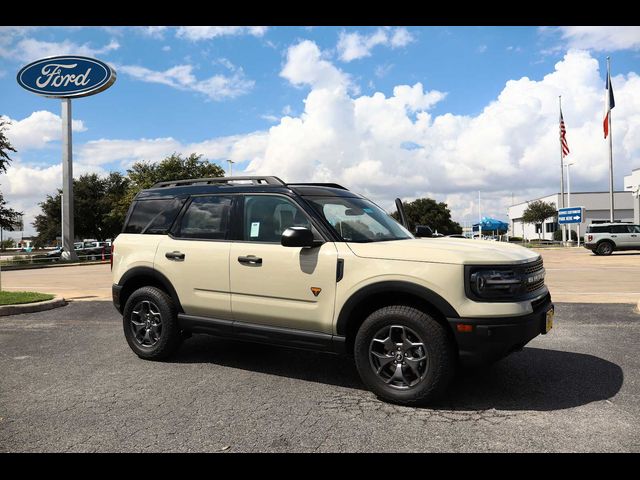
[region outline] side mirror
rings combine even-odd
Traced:
[[[305,227],[289,227],[282,233],[281,240],[281,245],[287,247],[295,247],[310,248],[318,245],[320,243],[315,241],[312,231]]]
[[[432,237],[433,235],[431,228],[425,225],[416,225],[415,234],[416,237]]]

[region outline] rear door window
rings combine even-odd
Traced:
[[[595,225],[589,227],[587,233],[610,233],[610,228],[612,227],[607,226]]]
[[[232,197],[218,196],[199,196],[192,199],[185,212],[176,231],[176,236],[181,238],[225,240],[229,238],[230,224],[230,216],[232,201]]]
[[[611,227],[611,233],[616,234],[621,234],[628,233],[630,232],[629,227],[628,225],[614,225],[612,226]]]

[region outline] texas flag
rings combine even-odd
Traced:
[[[611,109],[615,106],[614,96],[612,87],[610,75],[609,71],[607,72],[606,87],[605,110],[605,114],[603,122],[604,134],[604,138],[606,139],[609,133],[609,118]]]

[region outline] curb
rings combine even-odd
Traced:
[[[14,305],[8,305],[0,306],[0,316],[4,316],[28,313],[32,313],[49,310],[67,305],[67,301],[61,296],[55,296],[52,300]]]

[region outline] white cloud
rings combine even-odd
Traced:
[[[341,60],[345,62],[349,62],[356,59],[371,56],[371,50],[375,47],[379,45],[387,46],[393,48],[398,48],[403,47],[415,40],[408,30],[404,28],[397,28],[393,29],[387,28],[380,28],[368,35],[362,34],[357,32],[351,33],[341,32],[337,46],[338,53]]]
[[[175,66],[163,71],[157,71],[135,65],[120,65],[118,70],[139,80],[152,83],[160,83],[180,90],[193,91],[203,94],[211,100],[220,101],[229,98],[234,98],[247,93],[253,88],[255,82],[246,78],[242,69],[238,67],[234,67],[232,75],[226,75],[218,74],[202,80],[197,79],[193,73],[193,66],[188,64]]]
[[[566,26],[559,27],[563,39],[567,41],[570,48],[587,49],[598,51],[612,51],[628,49],[640,50],[640,26]]]
[[[19,153],[26,150],[41,149],[51,142],[60,141],[61,137],[61,117],[48,111],[37,111],[22,120],[11,119],[2,115],[2,119],[12,122],[7,126],[6,135],[10,142]],[[87,130],[84,124],[81,120],[72,120],[72,130],[75,132],[82,132]]]
[[[222,36],[241,35],[251,35],[257,37],[262,37],[266,32],[269,27],[263,26],[183,26],[178,28],[176,35],[181,38],[185,38],[192,41],[207,40]]]
[[[324,88],[346,88],[352,84],[349,76],[337,68],[330,62],[322,58],[322,54],[318,46],[313,41],[305,40],[290,47],[287,52],[287,61],[280,75],[296,86],[308,85],[315,89]]]
[[[481,44],[483,45],[479,45],[476,50],[479,53],[485,53],[487,51],[488,47],[486,44]]]
[[[31,38],[24,38],[13,44],[4,44],[0,43],[0,57],[24,62],[28,62],[44,57],[69,54],[87,56],[95,56],[105,54],[117,50],[120,46],[116,40],[112,40],[107,44],[101,47],[93,47],[88,43],[78,44],[69,40],[65,40],[61,42],[54,42],[42,41]]]
[[[218,138],[189,144],[172,138],[129,140],[97,140],[79,147],[77,157],[79,162],[92,168],[118,163],[124,167],[134,161],[144,159],[156,161],[175,151],[187,154],[194,151],[221,162],[228,157],[245,166],[243,173],[276,175],[288,181],[315,181],[336,182],[365,195],[391,211],[396,196],[406,199],[428,196],[448,203],[456,220],[472,222],[477,218],[477,191],[482,190],[482,215],[505,218],[512,192],[516,202],[538,197],[558,190],[558,95],[563,95],[563,111],[571,153],[568,159],[575,163],[571,171],[572,190],[606,191],[608,187],[607,143],[602,136],[602,109],[604,97],[604,84],[597,60],[585,51],[571,50],[542,78],[536,81],[525,77],[507,81],[499,95],[474,117],[445,113],[434,116],[431,109],[444,97],[443,93],[427,89],[420,83],[396,86],[390,96],[377,91],[370,95],[353,94],[343,87],[346,81],[343,73],[323,57],[313,42],[303,42],[291,48],[281,75],[294,83],[311,87],[299,115],[288,109],[278,123],[264,131]],[[640,146],[640,76],[632,72],[613,77],[617,102],[614,114],[614,167],[617,187],[621,182],[621,177],[639,166]],[[240,173],[244,166],[238,165],[233,171]]]

